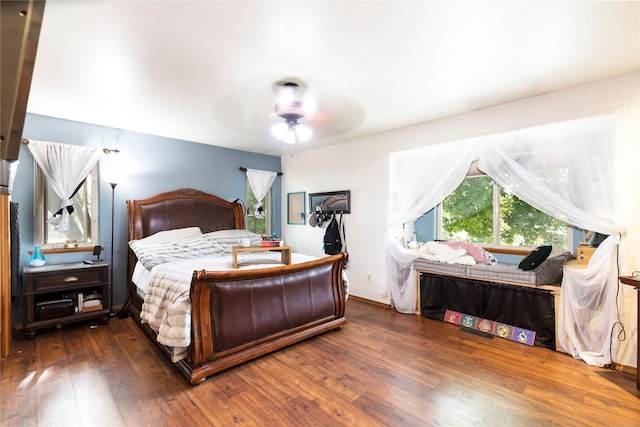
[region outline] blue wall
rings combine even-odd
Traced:
[[[237,168],[242,167],[279,172],[281,167],[280,157],[270,156],[162,137],[31,114],[27,114],[24,129],[23,138],[50,141],[99,148],[119,149],[121,153],[102,155],[100,167],[108,163],[116,163],[123,176],[122,182],[117,185],[114,195],[114,258],[113,265],[114,305],[123,304],[126,298],[127,228],[126,200],[145,198],[163,192],[189,187],[213,194],[230,201],[240,198],[246,200],[246,174]],[[34,171],[33,158],[28,148],[22,144],[20,149],[19,162],[11,199],[19,204],[20,218],[21,267],[27,266],[34,244],[33,210],[34,196]],[[109,184],[100,178],[99,187],[100,219],[99,224],[100,244],[106,248],[102,256],[111,262],[111,208],[112,190]],[[281,234],[281,180],[279,176],[273,184],[272,231]],[[47,263],[59,263],[72,262],[93,258],[90,253],[47,254]],[[13,323],[23,323],[24,298],[14,304]]]

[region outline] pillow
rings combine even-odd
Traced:
[[[557,246],[553,245],[552,248],[551,252],[548,257],[549,258],[554,258],[558,256],[562,255],[570,251],[567,251],[567,249],[561,246]]]
[[[131,242],[135,242],[134,245],[139,246],[164,242],[180,240],[201,235],[203,234],[199,227],[188,227],[184,228],[161,231],[141,239],[133,240],[128,244],[131,246]]]
[[[486,264],[489,265],[494,265],[498,264],[498,261],[496,257],[490,252],[483,249],[483,255],[486,261]]]
[[[544,261],[546,260],[551,252],[552,246],[548,245],[540,246],[531,251],[519,264],[519,268],[525,271],[533,270],[538,266]]]
[[[206,234],[201,235],[185,239],[170,241],[163,241],[155,243],[140,245],[136,241],[132,241],[129,245],[134,252],[139,261],[147,270],[151,270],[154,266],[170,262],[199,258],[212,257],[220,257],[224,252],[223,247],[216,242],[213,238]]]
[[[259,246],[262,239],[260,235],[247,230],[233,229],[226,230],[221,230],[208,233],[205,235],[209,236],[224,248],[224,253],[232,253],[232,246],[240,246],[239,240],[242,238],[250,238],[250,246]]]
[[[535,269],[536,277],[536,286],[555,284],[559,284],[562,282],[563,272],[563,267],[566,262],[572,258],[571,252],[566,252],[558,256],[548,258]]]

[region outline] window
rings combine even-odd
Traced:
[[[460,186],[439,204],[440,234],[438,238],[446,240],[457,240],[501,246],[536,246],[542,244],[550,244],[568,247],[568,228],[566,223],[543,213],[529,205],[514,195],[501,188],[488,176],[470,176],[465,179]]]
[[[63,248],[66,240],[76,240],[79,246],[95,246],[98,241],[98,165],[94,167],[72,199],[74,211],[70,216],[70,230],[66,232],[58,232],[46,221],[59,210],[60,198],[53,190],[48,180],[39,166],[35,163],[35,244],[47,248]]]
[[[258,207],[258,203],[247,178],[246,183],[247,205],[246,203],[247,217],[247,230],[259,234],[271,235],[271,190],[268,191],[263,201],[262,206]]]

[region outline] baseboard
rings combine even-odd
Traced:
[[[389,309],[391,308],[390,304],[387,304],[372,300],[366,299],[367,298],[358,297],[353,295],[349,295],[349,300],[352,300],[372,305],[384,308]]]
[[[620,372],[634,376],[637,376],[638,369],[633,367],[616,363],[611,364],[615,370]]]

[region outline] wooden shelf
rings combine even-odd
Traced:
[[[624,284],[636,287],[636,288],[640,289],[640,280],[636,279],[635,279],[631,276],[619,276],[619,280]]]

